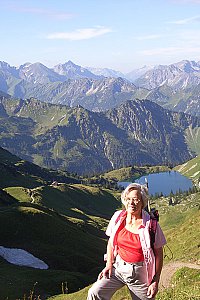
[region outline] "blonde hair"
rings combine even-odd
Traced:
[[[121,200],[124,205],[126,202],[127,195],[129,194],[131,190],[137,190],[139,191],[141,195],[141,199],[143,203],[142,208],[145,208],[147,206],[148,202],[148,189],[146,185],[142,185],[137,183],[132,183],[128,185],[122,193],[121,196]]]

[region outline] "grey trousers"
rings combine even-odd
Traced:
[[[110,300],[114,293],[119,289],[125,285],[127,285],[133,300],[147,300],[147,292],[148,288],[147,281],[146,268],[143,262],[136,263],[130,264],[123,261],[119,256],[116,257],[116,261],[113,266],[111,278],[104,278],[97,280],[89,290],[87,300]],[[153,300],[153,298],[150,299]]]

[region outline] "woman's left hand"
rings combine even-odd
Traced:
[[[153,282],[153,284],[152,282],[148,288],[147,297],[148,298],[154,298],[158,291],[158,283],[157,282]]]

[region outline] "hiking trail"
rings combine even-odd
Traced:
[[[176,271],[180,268],[185,267],[196,269],[199,269],[200,271],[200,266],[199,264],[189,263],[180,262],[176,261],[178,262],[171,262],[163,266],[163,267],[160,279],[159,287],[161,287],[158,289],[162,290],[169,287],[170,285],[171,278]]]

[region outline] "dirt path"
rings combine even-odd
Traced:
[[[172,276],[176,271],[176,270],[180,268],[185,267],[196,269],[199,269],[200,271],[200,265],[190,263],[178,262],[173,262],[169,263],[164,266],[163,267],[160,280],[160,289],[168,288],[170,284],[170,281]]]

